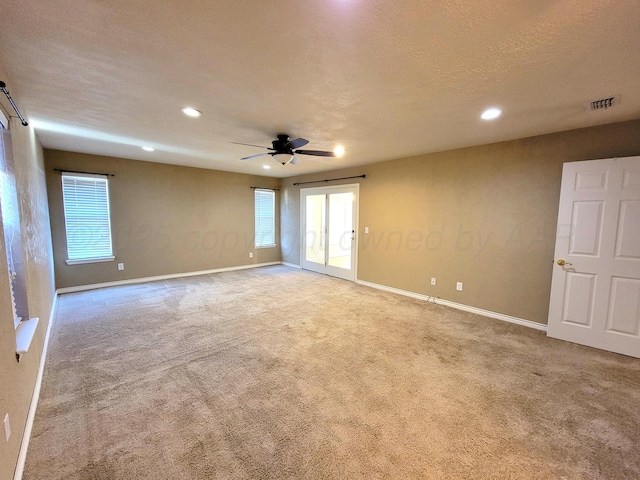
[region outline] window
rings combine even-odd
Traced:
[[[22,319],[28,319],[28,306],[27,302],[25,265],[22,248],[23,240],[20,218],[13,160],[9,146],[10,132],[0,125],[0,189],[1,219],[4,232],[4,239],[0,238],[0,242],[4,241],[4,246],[7,259],[9,280],[10,292],[10,299],[13,312],[13,322],[15,329],[19,326]],[[0,111],[0,124],[3,118]]]
[[[105,176],[63,173],[62,178],[63,201],[66,231],[68,259],[67,264],[87,263],[113,260],[109,207],[108,181]]]
[[[275,191],[271,190],[255,189],[255,247],[271,247],[275,246]]]

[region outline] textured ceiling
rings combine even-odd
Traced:
[[[9,90],[29,116],[44,147],[128,158],[282,177],[530,136],[640,117],[640,0],[492,0],[470,2],[466,0],[274,0],[270,1],[140,0],[3,0],[0,13],[0,61]],[[342,144],[348,153],[337,159],[303,156],[299,165],[281,166],[267,156],[243,162],[238,158],[261,152],[257,149],[229,143],[235,141],[268,146],[278,132],[308,138],[310,149],[330,149]],[[620,94],[621,104],[606,111],[585,111],[584,101]],[[502,107],[504,115],[493,122],[483,122],[478,115],[490,105]],[[189,104],[205,113],[199,120],[186,117],[179,110]],[[142,152],[141,145],[154,146],[156,152]]]

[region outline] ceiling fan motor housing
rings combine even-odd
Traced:
[[[289,142],[289,136],[285,134],[277,134],[277,140],[272,141],[273,149],[278,153],[282,153],[293,154],[292,148],[288,146]]]

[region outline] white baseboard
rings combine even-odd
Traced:
[[[232,271],[242,270],[262,267],[275,265],[279,265],[283,262],[266,262],[268,263],[253,264],[207,270],[198,271],[163,275],[131,279],[109,282],[61,288],[57,290],[58,294],[70,293],[108,287],[143,283],[155,281],[180,278]]]
[[[356,283],[366,286],[402,295],[421,300],[430,302],[468,312],[520,325],[547,332],[547,325],[516,317],[461,304],[447,300],[420,294],[387,286],[361,280],[356,280]]]
[[[14,480],[21,480],[24,470],[28,448],[40,394],[43,376],[51,331],[57,305],[58,296],[57,291],[54,296],[40,359],[39,366],[33,393],[23,435],[15,471],[14,472]]]
[[[300,269],[302,268],[301,265],[291,263],[287,262],[281,262],[281,264],[286,266],[298,269]]]

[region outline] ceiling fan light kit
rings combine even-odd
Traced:
[[[284,165],[291,162],[293,158],[293,155],[286,153],[275,153],[271,155],[277,162],[282,164],[283,165]]]
[[[335,157],[344,153],[344,149],[338,154],[335,152],[316,150],[303,150],[299,149],[310,142],[303,138],[298,138],[290,141],[288,134],[278,134],[276,140],[272,141],[272,147],[265,147],[257,145],[234,142],[230,142],[235,144],[266,149],[271,151],[240,158],[243,160],[247,160],[263,156],[270,155],[277,161],[283,165],[289,164],[296,165],[300,162],[296,154],[315,156]]]

